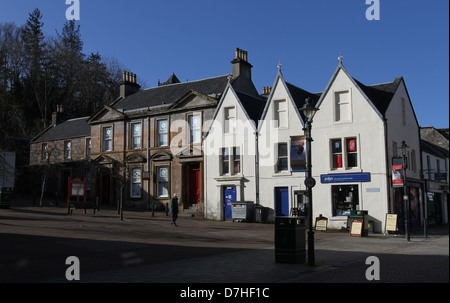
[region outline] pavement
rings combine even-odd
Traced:
[[[25,201],[14,201],[9,209],[0,209],[0,283],[70,283],[65,274],[71,263],[65,264],[68,256],[76,256],[80,263],[80,283],[231,283],[235,284],[250,283],[264,284],[269,283],[443,283],[449,283],[449,242],[448,225],[429,228],[427,237],[420,231],[413,233],[409,242],[401,235],[370,234],[366,237],[351,237],[345,232],[315,232],[315,267],[304,264],[285,264],[275,262],[274,237],[274,224],[265,224],[216,221],[179,217],[177,227],[170,225],[170,217],[164,213],[133,210],[125,210],[121,221],[116,209],[102,209],[94,214],[92,209],[88,209],[86,214],[79,208],[70,216],[65,207],[46,204],[42,208]],[[368,281],[367,275],[377,278]]]

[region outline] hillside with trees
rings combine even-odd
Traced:
[[[74,21],[67,21],[61,30],[56,32],[56,36],[45,36],[43,30],[43,17],[39,9],[34,9],[24,25],[18,26],[14,23],[0,23],[0,136],[31,138],[50,125],[52,113],[56,111],[57,106],[62,106],[66,118],[89,116],[102,106],[110,103],[119,96],[118,84],[121,80],[124,67],[114,58],[103,58],[98,52],[87,55],[83,53],[83,43],[80,32],[80,26]]]

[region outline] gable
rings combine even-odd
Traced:
[[[182,109],[190,109],[188,110],[207,107],[215,107],[218,103],[217,99],[208,96],[195,91],[191,90],[173,104],[168,108],[169,110]]]
[[[109,106],[104,106],[101,110],[92,116],[88,121],[89,124],[98,123],[117,120],[123,119],[127,116],[126,115],[113,108]]]

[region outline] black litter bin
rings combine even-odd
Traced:
[[[297,217],[277,216],[275,219],[275,261],[278,263],[301,264],[305,263],[306,259],[306,227],[301,218]]]

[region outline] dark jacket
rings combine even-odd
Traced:
[[[178,203],[178,198],[176,197],[172,197],[170,200],[170,210],[172,214],[178,214],[179,210]]]

